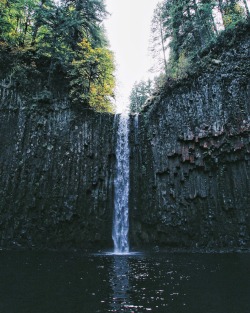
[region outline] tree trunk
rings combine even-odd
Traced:
[[[30,20],[30,11],[29,11],[25,21],[24,31],[24,35],[22,41],[22,46],[24,46],[25,41],[27,33]]]
[[[163,54],[164,62],[165,74],[167,71],[167,65],[166,54],[166,50],[164,44],[163,28],[162,18],[160,18],[160,28],[161,42]]]
[[[198,33],[198,36],[197,33],[194,28],[193,26],[192,30],[192,37],[193,35],[195,45],[197,50],[201,47],[201,39]],[[188,4],[187,7],[187,11],[188,17],[191,22],[192,18],[190,10],[190,6]],[[193,25],[193,23],[191,24]]]
[[[34,30],[32,36],[31,46],[34,46],[35,44],[36,39],[37,35],[37,33],[41,25],[42,25],[40,12],[38,12],[38,17],[36,21],[34,26]],[[46,1],[47,0],[41,0],[40,6],[39,7],[39,11],[42,10],[43,7]]]
[[[223,4],[223,0],[219,0],[218,3],[218,8],[221,14],[221,18],[223,26],[224,30],[225,29],[224,20],[224,13]]]
[[[250,17],[250,12],[248,7],[247,2],[246,0],[243,0],[245,6],[247,17]]]
[[[211,37],[214,37],[214,32],[217,36],[218,35],[218,31],[213,15],[213,6],[215,5],[213,5],[211,0],[202,0],[201,2],[205,4],[209,4],[210,6],[208,16],[208,21],[211,25],[211,27],[210,29],[209,27],[210,25],[207,25],[207,22],[206,24],[209,29],[208,30],[210,33]]]
[[[199,30],[198,32],[200,37],[201,47],[204,47],[206,42],[206,38],[205,39],[204,36],[203,30],[204,28],[204,23],[202,22],[198,7],[197,2],[196,4],[196,0],[193,0],[193,7],[195,11],[195,14],[197,17],[198,22]],[[206,35],[205,33],[205,37],[206,37],[207,33]]]

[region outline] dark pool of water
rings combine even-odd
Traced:
[[[228,254],[144,253],[135,255],[119,256],[63,252],[48,252],[0,251],[0,313],[85,313],[108,312],[149,312],[180,313],[184,312],[193,313],[250,313],[250,254]]]

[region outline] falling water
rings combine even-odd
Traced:
[[[134,137],[135,145],[139,144],[138,143],[138,136],[139,120],[139,114],[137,114],[139,113],[135,114],[134,119]]]
[[[129,130],[128,123],[128,116],[124,114],[118,115],[118,126],[117,139],[116,154],[117,158],[116,169],[115,188],[114,203],[114,212],[113,229],[112,236],[114,243],[114,253],[120,254],[129,252],[128,234],[129,228],[128,210],[129,188],[129,153],[128,134]]]

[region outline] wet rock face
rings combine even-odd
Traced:
[[[115,160],[114,153],[114,143],[113,116],[106,114],[95,114],[89,111],[77,112],[69,108],[67,101],[62,100],[47,107],[43,103],[32,107],[25,106],[25,102],[19,99],[16,92],[2,87],[0,97],[0,131],[1,137],[0,174],[0,237],[2,246],[49,247],[87,247],[92,244],[99,245],[112,246],[111,239],[113,207],[113,172]]]
[[[151,100],[151,104],[139,117],[138,128],[135,118],[131,118],[132,129],[130,138],[131,144],[131,197],[130,201],[131,215],[131,239],[134,244],[140,245],[146,243],[180,247],[249,247],[250,223],[250,103],[249,57],[250,42],[249,36],[219,56],[219,62],[211,62],[208,66],[206,72],[193,80],[181,84],[173,89],[169,88],[164,96]]]

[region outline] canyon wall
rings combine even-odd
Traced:
[[[250,248],[250,115],[250,45],[249,30],[229,35],[227,46],[216,45],[201,58],[206,62],[201,70],[178,82],[169,81],[162,93],[154,96],[139,115],[130,116],[130,246],[157,245],[176,247],[215,248]],[[0,247],[54,248],[59,247],[112,247],[112,227],[114,200],[114,179],[115,175],[117,119],[113,115],[95,113],[89,110],[72,108],[66,99],[57,95],[47,97],[46,92],[37,94],[32,98],[25,97],[5,81],[1,83],[0,94]]]
[[[248,35],[238,33],[237,37],[228,37],[235,42],[225,49],[216,47],[218,51],[207,52],[207,63],[203,73],[171,86],[166,86],[164,93],[152,99],[139,116],[131,117],[131,196],[130,200],[131,218],[131,239],[137,246],[146,243],[178,247],[249,247],[250,231],[250,87],[250,39]]]
[[[70,108],[69,103],[64,99],[58,99],[49,103],[31,100],[32,105],[25,100],[19,97],[16,91],[3,85],[0,91],[0,133],[1,137],[0,154],[0,231],[1,245],[11,247],[15,246],[36,247],[87,247],[91,245],[99,245],[112,246],[113,186],[113,180],[115,159],[114,148],[114,115],[94,113],[88,110],[77,111]]]

